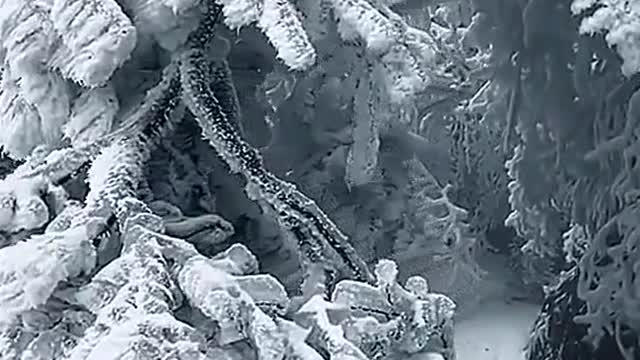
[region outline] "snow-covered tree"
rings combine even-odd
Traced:
[[[552,1],[548,0],[496,1],[473,1],[475,13],[469,39],[480,46],[490,46],[500,77],[500,85],[509,90],[509,105],[503,113],[508,119],[507,136],[512,153],[507,162],[511,211],[507,220],[521,238],[517,251],[520,267],[530,275],[531,281],[548,285],[544,304],[534,328],[529,346],[528,359],[597,359],[601,358],[634,359],[640,357],[640,327],[638,323],[637,269],[638,161],[638,102],[640,98],[638,69],[639,2],[635,1],[582,0]]]
[[[478,260],[491,251],[507,256],[524,289],[544,299],[528,345],[527,359],[636,359],[640,356],[638,274],[638,119],[640,115],[639,1],[577,0],[0,0],[0,358],[5,359],[378,359],[383,360],[454,359],[453,316],[471,308],[484,293],[493,291]]]
[[[455,303],[447,296],[431,292],[424,277],[412,277],[402,286],[394,261],[364,256],[326,213],[283,174],[267,165],[255,140],[255,120],[241,90],[244,65],[252,59],[237,60],[237,54],[248,49],[265,53],[272,70],[257,87],[274,115],[295,91],[338,90],[333,95],[350,108],[344,110],[353,121],[344,158],[344,185],[351,190],[364,188],[380,175],[381,137],[394,133],[395,123],[409,125],[407,111],[431,88],[456,83],[441,52],[456,49],[458,42],[441,43],[439,37],[448,30],[442,26],[435,32],[413,26],[401,14],[405,6],[429,10],[412,2],[355,0],[105,0],[6,1],[0,1],[1,137],[2,150],[20,162],[0,183],[0,229],[3,241],[0,250],[0,354],[7,359],[86,359],[109,358],[192,359],[319,359],[323,358],[390,359],[425,356],[453,359],[452,326]],[[245,245],[237,242],[236,224],[215,213],[228,211],[217,201],[226,194],[208,183],[231,181],[245,193],[244,217],[272,225],[275,233],[298,258],[304,279],[300,286],[286,289],[275,276],[259,272],[258,259]],[[194,188],[202,182],[202,170],[215,171],[215,180],[205,179],[196,205],[177,207],[159,188],[166,179]],[[429,238],[453,253],[474,245],[471,237],[460,233],[451,244],[446,235]],[[263,122],[277,145],[285,123],[275,116]],[[209,146],[198,161],[177,147]],[[426,140],[415,134],[409,158],[424,150]],[[455,215],[445,232],[457,234],[464,220]],[[320,130],[322,119],[306,118],[300,122]],[[192,197],[173,193],[173,200],[187,204]],[[163,166],[161,181],[150,175]]]

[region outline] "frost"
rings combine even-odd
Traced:
[[[224,23],[232,29],[238,29],[244,26],[246,26],[255,22],[260,18],[261,10],[261,0],[217,0],[223,7]]]
[[[287,0],[263,0],[262,13],[257,24],[267,36],[278,52],[277,56],[287,65],[292,69],[297,70],[303,70],[308,68],[316,62],[316,53],[303,27],[296,10]]]
[[[90,240],[100,231],[101,227],[88,224],[57,233],[35,236],[28,240],[6,248],[0,249],[0,297],[0,319],[4,322],[8,321],[23,312],[37,307],[44,304],[54,291],[59,282],[83,274],[89,273],[95,265],[95,253]]]
[[[50,15],[53,27],[60,36],[64,45],[53,56],[50,62],[50,66],[59,69],[63,75],[85,86],[92,87],[104,85],[114,72],[118,68],[128,59],[136,44],[137,38],[136,30],[129,19],[125,16],[120,7],[114,0],[53,0]]]

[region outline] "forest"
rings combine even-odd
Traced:
[[[0,360],[640,360],[640,127],[640,0],[0,0]],[[496,350],[511,341],[498,327],[520,315],[506,311],[487,312],[486,303],[534,310],[521,327],[523,344],[507,355]],[[471,340],[488,343],[470,349]],[[470,318],[481,324],[470,329]]]

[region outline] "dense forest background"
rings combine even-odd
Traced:
[[[639,231],[640,1],[613,0],[57,0],[26,1],[0,0],[2,79],[0,86],[0,307],[0,359],[401,359],[454,359],[451,338],[453,319],[471,311],[485,297],[494,292],[540,305],[526,353],[529,360],[639,359],[640,351]],[[496,261],[504,262],[499,271],[515,273],[514,280],[496,287],[489,270]]]

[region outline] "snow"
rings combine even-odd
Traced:
[[[509,300],[513,298],[523,298],[518,286],[513,286],[517,281],[517,277],[514,272],[510,270],[506,257],[489,253],[485,253],[479,260],[480,265],[487,273],[483,287],[485,291],[478,303],[468,306],[463,313],[458,312],[460,318],[456,318],[455,329],[455,343],[457,360],[524,360],[524,354],[523,350],[528,340],[530,330],[542,305]]]
[[[528,339],[529,331],[539,309],[537,305],[521,303],[509,303],[502,301],[493,301],[478,306],[476,313],[456,323],[455,340],[457,360],[517,360],[524,359],[523,349]]]

